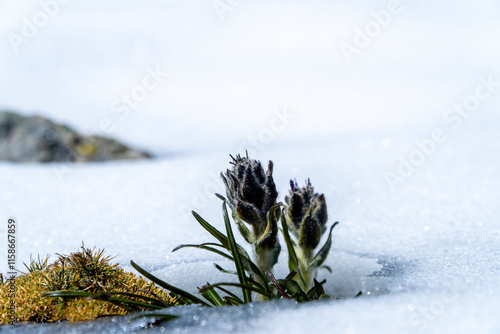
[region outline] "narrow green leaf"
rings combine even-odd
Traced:
[[[244,302],[237,296],[233,293],[228,290],[223,288],[219,286],[215,287],[227,294],[233,299],[238,302],[238,306],[240,304],[244,304]],[[227,296],[224,298],[228,298]]]
[[[226,304],[231,305],[238,306],[243,304],[243,302],[241,302],[241,300],[236,299],[229,296],[222,297],[226,303]]]
[[[145,301],[147,301],[158,304],[162,304],[162,302],[160,300],[153,298],[137,294],[132,293],[122,292],[108,291],[110,292],[101,292],[97,294],[94,294],[94,296],[97,295],[111,295],[109,296],[118,295],[123,295],[129,297],[131,297],[144,300]],[[169,306],[164,306],[167,307]]]
[[[226,236],[206,221],[199,215],[194,211],[192,211],[192,213],[195,218],[200,224],[203,228],[204,228],[218,240],[225,248],[229,249],[229,242]]]
[[[277,280],[277,282],[286,289],[289,293],[298,295],[298,298],[295,299],[300,302],[309,300],[306,293],[304,292],[298,283],[294,280],[281,280]]]
[[[201,304],[205,306],[210,306],[202,300],[183,290],[169,284],[161,280],[153,275],[149,273],[132,261],[131,262],[132,267],[136,269],[140,273],[144,276],[163,288],[173,292],[178,295],[194,303]]]
[[[225,197],[218,193],[215,193],[216,197],[217,197],[223,201],[227,201],[227,199]]]
[[[215,263],[214,264],[215,268],[221,272],[229,274],[236,275],[237,277],[238,273],[236,271],[232,271],[223,269],[222,267]]]
[[[92,295],[88,298],[95,300],[99,300],[109,302],[111,302],[121,307],[120,303],[126,305],[124,306],[133,307],[139,307],[153,309],[165,309],[165,306],[161,305],[155,305],[128,299],[113,297],[109,297],[109,295],[103,294],[95,294],[97,295]]]
[[[294,278],[297,274],[298,273],[294,270],[292,270],[286,277],[285,279],[294,279]]]
[[[263,285],[256,281],[251,278],[247,278],[248,283],[249,283],[259,289],[266,290],[264,291],[271,292],[271,290]]]
[[[221,297],[220,296],[215,290],[214,288],[209,286],[209,284],[208,283],[208,288],[202,290],[200,289],[201,294],[215,306],[224,306],[225,304]]]
[[[256,241],[253,235],[250,231],[246,226],[245,224],[232,209],[232,213],[233,221],[235,222],[240,232],[240,233],[243,237],[248,243],[252,244]],[[216,196],[229,206],[231,207],[225,197],[217,193],[215,193]]]
[[[208,286],[211,287],[228,286],[232,286],[237,287],[242,289],[243,291],[248,290],[261,294],[271,299],[276,299],[275,295],[265,290],[257,288],[251,285],[245,285],[237,283],[218,283]]]
[[[206,221],[194,211],[191,212],[200,224],[201,225],[220,242],[222,247],[226,249],[230,250],[229,243],[229,241],[227,237]],[[236,243],[239,253],[243,256],[244,256],[249,259],[248,253],[244,250],[244,248],[237,244]]]
[[[247,277],[247,282],[253,285],[258,288],[263,289],[261,290],[266,290],[266,288],[262,285],[256,281],[251,278],[252,277]],[[226,270],[217,264],[214,263],[214,266],[220,271],[224,273],[231,274],[236,276],[239,274],[235,271],[232,271]],[[267,290],[269,291],[268,288]]]
[[[88,297],[92,295],[93,294],[89,292],[71,291],[52,291],[50,292],[46,292],[42,293],[42,296],[47,297],[60,297],[64,298],[69,297],[67,298],[78,297]]]
[[[332,273],[332,269],[328,266],[324,265],[322,266],[320,266],[319,269],[324,269],[328,271],[330,273]]]
[[[227,236],[232,256],[233,256],[239,280],[241,285],[247,285],[246,275],[238,249],[235,241],[230,222],[225,201],[222,205],[223,214],[226,230]],[[249,303],[252,301],[251,297],[251,293],[246,289],[242,289],[244,300],[245,303]]]
[[[212,247],[206,246],[204,245],[206,244],[195,245],[197,244],[182,244],[173,249],[172,252],[174,252],[180,249],[185,248],[193,248],[204,249],[222,256],[232,261],[233,261],[233,258],[229,255],[223,252]]]
[[[307,295],[309,299],[313,299],[315,300],[319,299],[326,294],[322,286],[322,284],[315,279],[314,280],[314,286],[308,291]]]
[[[129,299],[122,298],[112,297],[112,295],[120,294],[151,301],[158,302],[157,300],[154,300],[144,296],[127,293],[117,292],[104,292],[93,294],[88,292],[72,291],[53,291],[51,292],[47,292],[42,294],[42,296],[47,297],[75,298],[82,298],[86,297],[91,299],[104,301],[111,302],[120,306],[120,303],[133,308],[138,307],[153,309],[163,309],[166,307],[162,305],[152,304],[146,303]]]
[[[229,243],[227,237],[207,222],[195,212],[193,210],[193,215],[204,228],[221,242],[223,248],[230,250]],[[247,271],[252,272],[260,278],[264,283],[265,279],[265,275],[261,272],[253,261],[251,261],[250,257],[246,251],[240,245],[236,244],[239,253],[241,257],[242,262],[244,266]],[[234,261],[233,259],[230,260]]]
[[[241,255],[241,258],[244,266],[247,271],[253,273],[260,278],[262,282],[265,282],[266,280],[264,275],[254,262],[249,259],[248,256]]]
[[[324,245],[318,252],[314,257],[308,267],[311,269],[317,268],[321,266],[326,259],[331,248],[332,242],[332,232],[334,228],[338,223],[339,222],[337,222],[332,225],[330,229],[328,238]]]
[[[171,251],[174,252],[182,248],[187,246],[198,247],[198,248],[206,246],[211,246],[218,247],[223,249],[227,249],[228,248],[220,244],[207,242],[208,243],[196,244],[182,244],[176,247]]]

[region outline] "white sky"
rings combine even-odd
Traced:
[[[400,1],[400,11],[348,64],[339,47],[343,41],[352,45],[357,27],[361,28],[374,19],[370,13],[387,9],[389,1],[243,1],[220,1],[237,4],[220,19],[212,1],[121,1],[74,0],[60,6],[56,14],[15,52],[9,40],[15,34],[21,35],[25,20],[33,22],[33,17],[42,13],[41,3],[52,3],[56,0],[39,1],[0,1],[0,108],[10,108],[25,113],[39,112],[86,132],[98,130],[101,119],[109,119],[115,127],[112,135],[143,146],[164,150],[216,145],[221,140],[239,142],[269,126],[274,109],[287,107],[296,117],[277,138],[334,134],[338,132],[408,127],[417,122],[439,123],[446,109],[473,93],[478,77],[491,74],[500,79],[500,4],[494,1]],[[148,67],[158,67],[169,73],[169,77],[122,120],[112,110],[112,103],[142,83]],[[480,107],[493,115],[500,103],[499,93]]]

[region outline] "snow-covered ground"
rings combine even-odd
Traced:
[[[275,164],[275,177],[282,199],[286,193],[289,178],[303,179],[310,177],[317,190],[326,194],[331,222],[341,222],[334,232],[334,245],[327,263],[334,270],[333,275],[323,271],[319,277],[327,279],[326,292],[344,298],[338,301],[276,310],[269,306],[256,306],[257,318],[252,326],[252,333],[286,333],[306,330],[346,333],[386,332],[397,333],[443,332],[464,333],[499,333],[500,325],[497,315],[500,304],[498,285],[500,272],[500,228],[498,203],[500,191],[499,140],[495,127],[475,122],[461,133],[450,133],[450,138],[409,177],[392,191],[384,177],[385,173],[398,167],[397,159],[399,152],[410,152],[414,144],[408,141],[408,134],[401,134],[390,141],[379,133],[347,135],[272,144],[257,157],[262,160],[272,158]],[[209,241],[210,237],[189,214],[188,209],[193,209],[222,230],[220,199],[204,195],[205,190],[223,192],[222,183],[211,176],[228,167],[228,148],[207,153],[179,156],[151,161],[77,165],[58,178],[58,165],[30,165],[0,164],[2,216],[15,216],[18,223],[18,258],[26,262],[30,254],[65,253],[76,250],[83,240],[87,246],[106,248],[110,254],[119,254],[117,261],[126,266],[131,259],[167,281],[192,291],[205,283],[228,279],[213,267],[214,261],[227,268],[228,263],[207,252],[185,249],[172,254],[171,250],[180,243]],[[216,322],[226,323],[229,333],[234,312],[251,312],[247,309],[212,315],[195,313],[194,317],[208,317],[208,323],[196,321],[189,324],[190,331],[224,331]],[[282,258],[277,270],[278,277],[286,274],[286,259]],[[358,291],[363,291],[364,297],[351,299]],[[0,264],[5,268],[5,261],[2,257]]]
[[[499,333],[500,285],[500,136],[498,132],[500,101],[499,42],[500,31],[499,6],[497,1],[442,1],[438,3],[405,1],[367,45],[360,47],[357,30],[372,26],[390,8],[389,1],[357,1],[338,3],[326,1],[221,1],[233,7],[221,17],[213,5],[220,1],[73,1],[60,5],[55,16],[17,48],[12,46],[12,34],[22,34],[23,26],[42,14],[41,1],[0,1],[0,73],[0,105],[29,113],[37,111],[85,132],[103,132],[157,153],[158,158],[150,161],[101,163],[80,165],[25,165],[0,162],[0,232],[5,237],[8,216],[18,222],[18,266],[32,256],[76,251],[81,244],[105,249],[127,268],[131,259],[172,284],[195,292],[197,286],[228,279],[213,267],[214,261],[225,268],[230,264],[209,253],[192,249],[170,253],[177,244],[211,240],[190,214],[191,209],[222,229],[221,203],[212,193],[224,191],[219,172],[228,168],[229,155],[249,151],[255,159],[275,162],[275,179],[283,201],[290,177],[302,181],[309,177],[317,191],[326,195],[331,223],[340,221],[334,232],[334,244],[327,262],[334,273],[321,272],[328,293],[343,298],[331,303],[262,305],[215,310],[169,309],[186,315],[166,329],[171,332],[211,332],[292,333],[296,332],[373,333]],[[138,329],[122,320],[105,320],[81,326],[1,328],[15,332],[96,332]],[[140,94],[142,86],[148,95],[127,105],[122,96]],[[359,52],[346,57],[341,48],[357,43]],[[286,275],[285,251],[275,274]],[[7,272],[6,252],[0,256],[0,272]],[[352,299],[361,290],[364,296]]]

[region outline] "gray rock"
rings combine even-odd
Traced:
[[[40,116],[23,116],[12,112],[0,111],[0,160],[19,162],[76,162],[99,161],[126,159],[138,159],[151,158],[150,154],[132,149],[112,139],[98,136],[85,136],[78,133],[66,126],[57,124]]]

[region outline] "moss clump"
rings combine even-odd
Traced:
[[[80,251],[66,255],[58,255],[58,259],[53,264],[48,264],[48,259],[33,261],[27,267],[28,273],[15,278],[16,293],[15,297],[16,311],[16,322],[22,322],[27,321],[44,322],[67,321],[71,322],[91,320],[97,317],[111,315],[122,315],[145,309],[139,307],[134,309],[100,300],[84,298],[57,298],[43,297],[44,293],[56,290],[67,291],[77,291],[95,293],[108,291],[132,293],[163,300],[165,305],[172,306],[177,304],[176,298],[171,297],[167,292],[133,273],[126,272],[116,264],[110,264],[112,258],[104,255],[104,250],[86,249],[83,244]],[[9,295],[10,283],[0,281],[0,325],[10,323],[8,315],[10,302]]]

